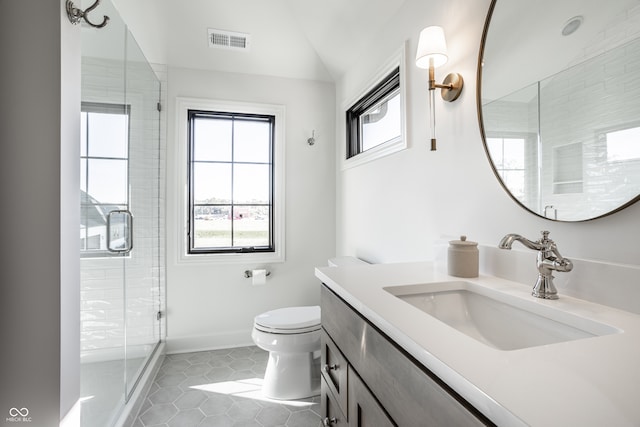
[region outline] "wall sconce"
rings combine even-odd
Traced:
[[[448,59],[444,30],[438,26],[431,26],[421,30],[416,57],[416,66],[425,69],[429,68],[429,101],[431,136],[431,151],[436,151],[435,120],[435,88],[441,89],[441,95],[443,99],[450,102],[454,101],[460,96],[463,86],[463,79],[461,75],[457,73],[451,73],[446,76],[442,84],[435,84],[434,69],[446,63]]]

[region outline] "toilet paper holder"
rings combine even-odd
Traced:
[[[249,278],[253,277],[253,275],[252,270],[245,270],[244,272],[244,276],[245,278]],[[271,272],[267,270],[265,274],[267,277],[270,276]]]

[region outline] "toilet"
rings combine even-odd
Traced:
[[[263,313],[255,317],[252,337],[255,344],[259,347],[269,352],[269,356],[262,388],[263,395],[268,398],[282,400],[292,400],[305,398],[318,395],[320,391],[320,345],[321,325],[320,320],[321,314],[319,306],[304,306],[281,308]]]
[[[320,395],[320,360],[321,310],[319,306],[304,306],[281,308],[263,313],[255,317],[252,337],[255,344],[259,347],[269,352],[269,357],[262,388],[263,395],[269,398],[281,400],[294,400]],[[328,266],[333,267],[368,264],[366,262],[354,257],[345,256],[328,259]]]

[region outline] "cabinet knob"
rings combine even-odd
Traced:
[[[328,372],[327,373],[332,370],[336,370],[338,369],[338,365],[337,364],[333,364],[331,365],[325,364],[323,367],[324,372]]]
[[[323,426],[328,427],[329,427],[332,425],[337,423],[337,419],[334,417],[328,418],[330,417],[325,417],[323,421]]]

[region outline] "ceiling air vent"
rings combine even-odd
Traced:
[[[250,36],[249,34],[213,29],[208,29],[209,47],[235,50],[242,51],[247,51],[250,46]]]

